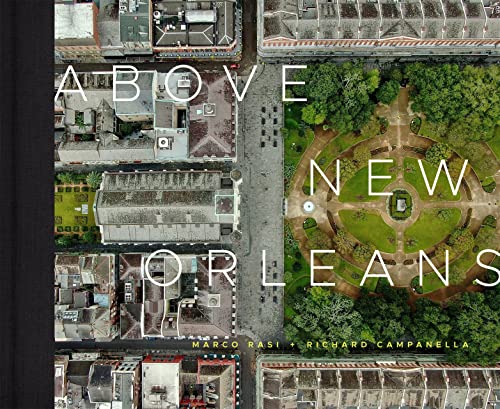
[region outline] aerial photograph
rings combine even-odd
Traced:
[[[54,252],[52,273],[54,308],[54,409],[500,409],[500,159],[500,1],[489,0],[54,0]]]

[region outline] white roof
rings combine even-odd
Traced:
[[[80,39],[93,38],[94,32],[93,3],[77,3],[75,4],[55,4],[55,39]]]
[[[143,409],[154,409],[164,407],[170,407],[169,404],[179,406],[180,401],[179,392],[179,378],[180,364],[172,362],[148,362],[142,364],[142,373]],[[160,406],[161,402],[164,406]]]
[[[185,14],[185,18],[187,23],[216,23],[216,14],[214,9],[210,9],[208,10],[186,10]]]

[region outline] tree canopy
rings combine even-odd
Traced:
[[[304,85],[298,85],[293,88],[293,94],[297,97],[308,98],[307,104],[302,108],[302,119],[308,124],[319,124],[326,122],[341,133],[357,130],[367,123],[373,113],[375,106],[375,101],[371,98],[378,87],[380,79],[378,70],[364,70],[362,64],[349,62],[341,65],[329,63],[309,65],[306,69],[297,70],[294,76],[294,81],[305,81]]]
[[[464,293],[444,306],[425,298],[418,299],[413,312],[408,304],[409,296],[407,289],[391,287],[385,280],[379,282],[376,296],[363,289],[359,298],[354,301],[345,295],[331,292],[326,288],[314,287],[295,297],[291,306],[296,314],[285,326],[285,333],[289,341],[293,341],[304,356],[339,355],[349,353],[349,348],[328,349],[315,347],[316,342],[336,343],[365,341],[369,343],[378,342],[395,342],[405,340],[418,341],[422,343],[442,341],[455,342],[459,345],[467,342],[468,348],[445,348],[444,352],[452,362],[463,364],[470,362],[477,362],[486,365],[497,361],[500,344],[500,292],[497,287],[487,289],[482,293]],[[313,342],[312,348],[306,344],[307,340]]]
[[[452,126],[450,132],[453,138],[460,140],[464,143],[468,141],[488,140],[493,137],[495,126],[500,125],[500,98],[498,90],[498,86],[500,79],[500,67],[493,65],[485,67],[466,66],[462,69],[455,64],[427,65],[420,63],[416,63],[406,66],[406,74],[412,87],[413,111],[424,113],[429,121],[435,123],[445,123]]]

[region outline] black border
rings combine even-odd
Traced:
[[[0,48],[0,83],[1,97],[0,124],[0,347],[1,354],[0,409],[40,409],[53,407],[53,355],[54,351],[52,314],[53,296],[51,286],[52,257],[54,246],[52,238],[53,155],[53,0],[2,0],[0,12],[1,29]]]

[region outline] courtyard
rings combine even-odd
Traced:
[[[334,265],[331,258],[315,260],[315,265],[333,265],[335,270],[320,270],[315,273],[315,282],[335,283],[336,290],[352,297],[360,295],[360,282],[374,249],[378,249],[396,286],[410,289],[412,298],[426,296],[436,301],[441,301],[465,290],[482,271],[476,264],[475,259],[477,252],[495,242],[496,230],[484,222],[488,216],[498,219],[500,215],[497,204],[498,194],[487,192],[474,167],[468,166],[457,194],[453,193],[446,175],[442,170],[434,188],[434,193],[430,195],[418,163],[420,159],[428,181],[432,186],[438,170],[437,166],[426,159],[426,153],[438,140],[420,134],[411,121],[419,116],[412,112],[408,88],[401,88],[397,98],[389,105],[378,104],[373,117],[388,125],[373,137],[362,133],[340,133],[317,125],[312,136],[309,129],[299,131],[298,120],[293,119],[293,106],[285,112],[285,126],[293,124],[293,146],[288,142],[290,133],[285,133],[285,175],[287,202],[285,234],[285,276],[287,283],[287,294],[293,295],[297,289],[309,285],[309,251],[311,247],[310,235],[304,223],[313,225],[328,236],[337,258]],[[419,250],[423,250],[440,270],[444,270],[443,249],[450,248],[450,264],[451,286],[445,287],[428,264],[424,268],[424,284],[422,289],[414,284],[418,273]],[[309,165],[311,159],[315,160],[327,177],[335,185],[336,161],[340,160],[340,194],[337,196],[319,174],[315,174],[315,193],[310,197],[310,182]],[[392,160],[386,163],[374,163],[372,169],[373,175],[386,175],[387,179],[374,179],[372,188],[374,192],[393,193],[392,196],[369,196],[367,159]],[[296,165],[293,177],[287,166],[287,147]],[[376,291],[377,279],[370,279],[363,286],[370,291]],[[470,234],[473,245],[461,248],[455,244],[459,241],[465,241]],[[375,261],[371,273],[383,273],[381,264]],[[449,160],[460,159],[459,153],[453,151]],[[454,184],[459,176],[450,171]],[[304,204],[307,200],[312,204],[305,212]],[[488,177],[498,182],[497,174]],[[493,154],[495,143],[491,142]]]

